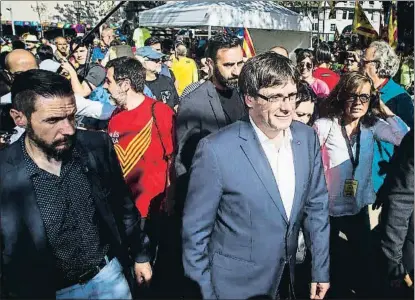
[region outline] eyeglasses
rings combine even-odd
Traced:
[[[268,102],[273,103],[279,103],[284,102],[287,98],[291,104],[294,104],[296,102],[298,93],[293,93],[285,97],[281,95],[278,95],[270,97],[265,96],[259,93],[257,93],[256,96]]]
[[[357,63],[357,61],[353,59],[347,59],[346,61],[345,59],[345,64],[348,65],[352,65],[353,63]]]
[[[308,70],[312,69],[313,65],[310,63],[299,63],[298,66],[300,69],[301,67],[305,68],[310,69]]]
[[[361,61],[361,65],[363,66],[370,63],[374,63],[374,62],[376,63],[380,61],[376,60],[368,60],[362,59]]]
[[[149,61],[157,63],[161,63],[162,61],[159,57],[159,59],[146,58],[146,61]]]
[[[370,101],[371,97],[370,95],[366,94],[359,94],[361,95],[355,94],[349,94],[346,100],[346,102],[352,103],[353,102],[357,101],[358,99],[363,103],[368,103]]]

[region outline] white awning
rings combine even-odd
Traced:
[[[308,18],[279,5],[272,1],[252,1],[235,0],[231,1],[172,1],[156,8],[139,13],[139,21],[140,27],[200,27],[204,26],[221,27],[240,27],[260,29],[283,30],[294,31],[311,32],[312,28],[311,22]]]

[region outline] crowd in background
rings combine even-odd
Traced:
[[[395,187],[394,180],[406,178],[412,173],[402,164],[411,163],[413,177],[413,142],[407,142],[408,137],[413,139],[414,111],[413,97],[414,75],[413,47],[402,45],[395,51],[385,42],[379,41],[363,44],[354,36],[333,42],[316,42],[310,49],[293,49],[290,54],[284,47],[284,41],[275,41],[276,47],[253,58],[243,57],[240,39],[220,32],[208,40],[197,44],[186,39],[161,39],[155,36],[148,38],[142,47],[131,46],[117,36],[112,28],[103,28],[97,38],[85,41],[80,37],[57,37],[53,40],[38,40],[34,35],[3,41],[0,57],[0,121],[1,147],[6,150],[25,136],[41,139],[48,150],[58,146],[46,136],[37,136],[35,120],[25,116],[29,107],[18,95],[24,92],[25,81],[36,81],[36,76],[48,78],[41,70],[54,73],[67,79],[75,96],[76,111],[73,115],[78,130],[106,132],[111,138],[122,175],[142,219],[141,229],[149,238],[148,260],[153,270],[153,279],[148,289],[136,291],[142,297],[197,297],[198,289],[204,298],[210,297],[200,262],[206,239],[199,236],[209,211],[199,200],[214,193],[217,179],[211,179],[198,168],[217,171],[203,160],[202,153],[215,162],[214,150],[203,152],[210,140],[200,140],[242,119],[248,112],[265,123],[272,118],[264,113],[272,103],[284,103],[284,113],[314,129],[321,154],[327,193],[327,210],[330,226],[330,285],[329,296],[334,298],[405,297],[413,294],[413,184]],[[295,284],[290,286],[300,299],[310,297],[308,284],[312,281],[316,256],[325,254],[314,249],[318,239],[300,219],[298,223],[298,250],[291,263],[295,265]],[[282,82],[278,71],[292,69],[296,90],[288,95],[265,95],[254,89],[256,68],[270,68],[261,64],[261,59],[283,65],[285,69],[268,69],[274,86]],[[222,266],[233,274],[218,273],[218,277],[229,283],[229,290],[218,283],[215,292],[217,297],[231,298],[259,296],[249,290],[250,282],[238,287],[237,272],[250,272],[233,269],[230,264]],[[212,215],[213,233],[229,232],[220,225],[238,226],[241,216],[237,215],[229,222],[214,217],[216,210]],[[59,288],[61,298],[75,296],[64,289],[77,280],[66,276]],[[371,210],[380,207],[382,211],[379,224],[373,231],[371,227]],[[244,187],[220,186],[224,193],[229,189],[234,196]],[[411,195],[410,206],[396,204],[404,198],[398,194]],[[237,241],[229,247],[242,252],[245,241]],[[140,269],[142,279],[147,282],[147,269]],[[16,286],[11,275],[7,282],[13,290]],[[229,201],[239,211],[244,204]],[[218,210],[218,215],[229,209],[226,205]],[[291,174],[287,166],[285,177],[300,175]],[[54,250],[59,249],[59,243],[52,244]],[[195,289],[189,278],[198,284]],[[0,197],[10,197],[0,192]],[[316,286],[322,290],[329,287]],[[250,269],[249,262],[243,262]]]

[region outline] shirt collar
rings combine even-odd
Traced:
[[[389,81],[389,78],[386,78],[382,83],[382,84],[378,86],[377,90],[380,91],[382,90]]]
[[[267,143],[271,143],[275,144],[273,140],[274,139],[269,139],[256,125],[251,117],[252,116],[249,116],[250,122],[251,123],[258,138],[261,144]],[[289,127],[283,131],[283,135],[282,143],[279,143],[281,146],[284,145],[290,144],[293,139],[291,131]]]
[[[24,132],[20,139],[20,141],[23,153],[24,159],[26,163],[28,173],[29,177],[39,174],[43,171],[33,160],[28,153],[25,146],[25,134]],[[68,165],[75,160],[78,161],[82,158],[79,152],[76,148],[77,147],[73,147],[72,153],[70,160],[62,164],[62,171],[64,167],[64,166]]]

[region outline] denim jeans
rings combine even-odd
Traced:
[[[114,258],[93,278],[85,284],[77,284],[60,290],[56,292],[56,299],[132,299],[128,283],[123,273],[123,269],[117,258]]]

